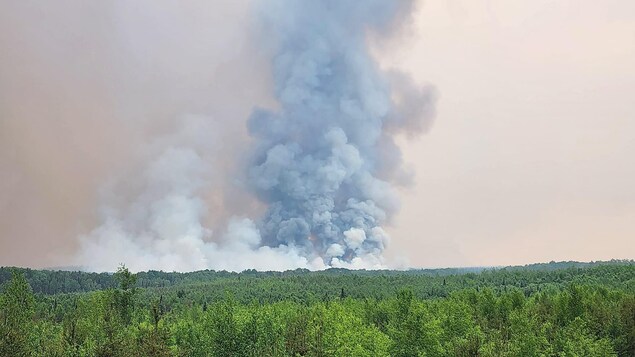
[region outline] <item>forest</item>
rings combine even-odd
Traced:
[[[186,273],[152,271],[133,274],[123,265],[113,273],[90,273],[74,271],[37,270],[7,267],[0,268],[0,356],[627,356],[635,356],[635,261],[616,260],[596,263],[555,262],[518,267],[367,271],[338,269],[319,271],[260,272],[249,270],[238,273],[210,270]]]

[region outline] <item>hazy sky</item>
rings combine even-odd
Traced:
[[[438,90],[437,116],[430,131],[420,138],[401,140],[404,156],[416,172],[414,187],[402,190],[402,209],[388,229],[393,240],[387,254],[393,263],[424,267],[517,264],[554,260],[593,260],[635,257],[635,17],[635,2],[628,0],[517,1],[457,0],[429,0],[418,7],[413,23],[395,43],[377,45],[376,53],[383,66],[401,68],[421,83],[432,83]],[[114,175],[124,175],[148,151],[142,143],[170,132],[188,115],[206,115],[223,121],[224,132],[214,136],[227,153],[239,153],[245,139],[244,122],[254,105],[271,102],[268,70],[249,40],[249,5],[244,2],[185,1],[180,4],[140,2],[31,1],[0,1],[0,265],[63,266],[74,253],[77,236],[93,228],[100,189]],[[219,209],[218,217],[240,211],[257,212],[259,207],[245,207],[237,192],[232,206]],[[209,193],[210,211],[227,192]],[[223,171],[236,169],[219,159]]]
[[[428,266],[513,264],[554,260],[593,260],[635,257],[635,27],[635,1],[585,1],[460,1],[426,1],[417,16],[410,45],[387,55],[387,62],[405,68],[419,80],[434,83],[440,93],[435,124],[427,136],[404,144],[406,160],[412,162],[417,172],[416,189],[403,194],[402,209],[391,232],[395,238],[392,251],[406,254],[411,264]]]

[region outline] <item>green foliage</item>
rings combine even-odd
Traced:
[[[133,274],[122,266],[111,277],[106,289],[89,292],[65,294],[33,294],[23,271],[16,270],[2,286],[0,298],[0,356],[335,356],[634,356],[635,351],[635,271],[632,263],[588,267],[566,266],[556,269],[541,268],[486,270],[479,273],[443,274],[436,276],[410,272],[352,272],[348,271],[267,273],[248,271],[240,274],[214,273],[209,280],[189,280],[180,275],[156,272]],[[141,279],[172,281],[163,287],[142,287]]]
[[[30,287],[23,274],[15,271],[12,274],[12,278],[7,285],[0,299],[0,356],[30,356],[33,348],[33,320],[35,304],[35,300]]]
[[[206,270],[186,273],[151,271],[135,274],[135,287],[142,288],[161,289],[174,287],[173,292],[181,298],[193,286],[206,285],[215,298],[223,298],[226,289],[247,290],[257,293],[258,297],[268,302],[302,298],[322,299],[326,293],[331,297],[343,295],[356,298],[387,298],[404,288],[409,288],[420,298],[446,297],[450,292],[463,289],[488,287],[504,290],[508,287],[518,287],[526,294],[534,294],[538,289],[573,281],[601,284],[608,287],[621,288],[625,286],[635,289],[635,260],[612,260],[611,261],[587,263],[577,262],[555,262],[516,267],[492,268],[461,268],[425,269],[402,271],[375,271],[338,269],[334,268],[318,272],[311,272],[305,269],[282,272],[258,272],[254,270],[247,270],[240,273]],[[41,270],[0,267],[0,286],[10,281],[13,269],[23,273],[34,292],[49,295],[109,289],[119,287],[121,274]],[[235,294],[236,300],[248,302],[254,297]]]
[[[125,324],[129,324],[131,319],[134,300],[136,292],[135,284],[136,282],[136,275],[131,273],[126,267],[122,265],[118,269],[114,275],[114,279],[118,284],[118,288],[109,290],[112,307],[119,315],[121,319]]]

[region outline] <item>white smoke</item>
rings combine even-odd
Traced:
[[[290,245],[273,248],[261,246],[260,233],[251,219],[234,217],[230,219],[224,232],[214,235],[213,231],[204,225],[204,218],[210,214],[206,202],[202,199],[203,193],[211,189],[216,175],[212,170],[222,150],[214,145],[215,121],[208,117],[192,116],[183,121],[183,128],[170,136],[159,138],[147,148],[149,157],[145,157],[140,160],[142,166],[137,170],[118,178],[104,190],[102,212],[102,224],[87,235],[80,237],[81,250],[77,258],[77,263],[95,271],[109,271],[122,262],[135,271],[158,269],[170,271],[190,271],[210,268],[237,271],[246,269],[279,270],[302,268],[319,269],[325,266],[317,261],[309,261]]]

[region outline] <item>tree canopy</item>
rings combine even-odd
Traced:
[[[609,264],[551,266],[470,271],[392,271],[256,272],[231,273],[205,271],[185,274],[152,272],[134,274],[122,266],[114,274],[66,273],[32,270],[2,269],[10,271],[0,288],[0,355],[5,356],[629,356],[635,355],[635,266],[630,262],[613,262]],[[44,287],[60,285],[94,287],[86,291],[48,294],[45,289],[32,289],[30,283]],[[70,278],[79,278],[76,285],[66,283]]]

